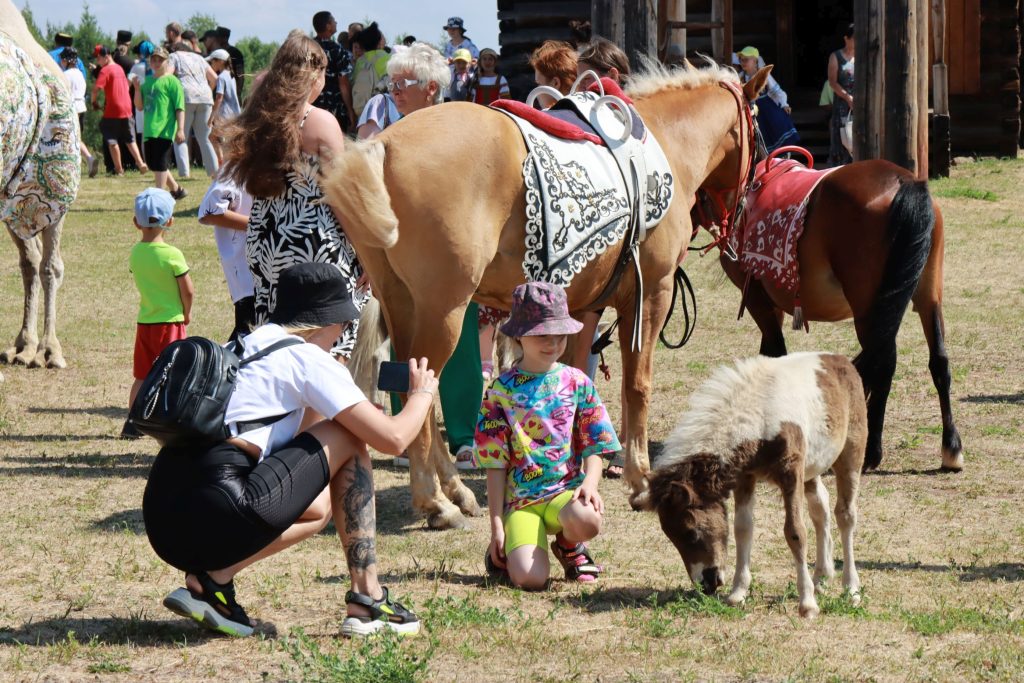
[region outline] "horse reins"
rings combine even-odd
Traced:
[[[701,222],[706,226],[717,223],[719,228],[718,233],[710,243],[700,248],[701,256],[705,255],[717,246],[724,251],[727,246],[732,232],[741,219],[745,202],[746,193],[753,181],[759,149],[758,139],[759,133],[753,118],[753,110],[748,104],[741,88],[735,83],[728,81],[722,81],[718,84],[733,96],[737,109],[737,118],[740,124],[740,137],[746,139],[748,151],[745,162],[739,165],[731,210],[726,203],[723,195],[730,190],[716,190],[704,189],[699,192],[695,207]],[[712,215],[708,217],[708,212],[705,207],[705,202],[710,202]],[[716,222],[715,213],[721,216]],[[735,260],[735,253],[728,257]]]

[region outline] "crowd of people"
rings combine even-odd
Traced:
[[[484,558],[487,569],[523,588],[543,588],[549,576],[548,544],[570,580],[595,581],[602,571],[585,544],[600,532],[604,506],[597,487],[602,475],[621,475],[620,445],[592,381],[596,363],[590,350],[601,313],[571,319],[561,288],[533,282],[515,289],[511,312],[468,306],[456,351],[443,369],[428,368],[425,359],[410,359],[406,403],[393,402],[389,415],[366,399],[345,367],[359,333],[359,315],[373,289],[335,211],[324,200],[320,170],[354,137],[370,139],[413,112],[454,100],[486,104],[509,93],[494,50],[475,48],[458,16],[443,25],[451,38],[442,51],[420,41],[389,47],[376,23],[352,25],[336,39],[338,23],[330,12],[319,12],[311,18],[315,38],[294,29],[280,47],[267,70],[253,76],[252,94],[243,105],[239,96],[245,67],[228,46],[226,29],[204,34],[205,58],[194,33],[170,23],[163,46],[144,41],[134,48],[139,60],[116,60],[127,51],[98,46],[95,55],[99,73],[91,101],[104,92],[103,134],[118,173],[123,142],[141,170],[152,169],[156,183],[135,198],[135,224],[141,235],[129,261],[140,296],[130,404],[163,348],[185,337],[195,294],[185,256],[165,240],[184,189],[170,171],[176,160],[180,177],[188,176],[187,135],[197,138],[211,184],[198,209],[199,223],[212,226],[235,314],[230,340],[243,358],[276,349],[240,373],[224,419],[230,439],[198,448],[163,447],[148,478],[143,509],[150,542],[160,557],[185,573],[185,585],[166,597],[165,606],[221,632],[247,636],[254,626],[235,598],[234,576],[249,565],[317,533],[334,518],[352,581],[342,633],[362,636],[384,628],[408,634],[420,629],[417,617],[393,599],[377,579],[372,471],[367,446],[396,456],[395,464],[409,466],[404,454],[439,392],[451,454],[460,469],[486,469],[492,537]],[[628,58],[614,43],[595,36],[581,47],[548,40],[530,58],[536,81],[563,95],[587,71],[623,84],[631,72]],[[497,328],[517,342],[521,360],[496,377],[492,358]],[[737,53],[743,75],[755,73],[760,55],[751,47]],[[765,96],[788,117],[786,94],[770,80]],[[559,364],[571,334],[578,335],[572,365]],[[58,56],[69,72],[78,72],[77,56],[64,48]],[[139,439],[143,435],[126,419],[121,437]],[[851,90],[841,64],[836,87]],[[82,147],[92,174],[97,158]],[[291,337],[299,342],[277,351],[280,342]]]

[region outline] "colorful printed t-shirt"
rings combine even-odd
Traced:
[[[189,269],[182,252],[175,247],[164,242],[139,242],[132,249],[129,260],[130,268],[140,295],[140,304],[137,322],[145,324],[184,322],[184,313],[177,278],[187,274]]]
[[[142,94],[144,105],[144,139],[151,139],[159,138],[173,140],[177,131],[176,111],[185,109],[185,99],[183,87],[177,78],[170,74],[158,77],[148,75],[142,87]]]
[[[582,464],[587,457],[595,455],[610,456],[621,448],[613,427],[594,385],[584,373],[574,368],[559,364],[554,370],[542,374],[528,373],[515,367],[500,375],[488,389],[483,400],[475,434],[475,460],[481,468],[507,468],[505,511],[515,510],[553,497],[564,491],[578,487],[584,479]]]

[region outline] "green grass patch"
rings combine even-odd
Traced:
[[[486,628],[507,624],[515,618],[522,619],[522,613],[518,610],[503,610],[497,607],[485,607],[480,605],[477,596],[461,598],[451,596],[431,597],[424,604],[423,622],[432,630],[443,628],[459,629],[472,626]]]
[[[1000,614],[992,612],[985,612],[971,608],[951,607],[944,605],[937,610],[931,611],[921,611],[899,610],[899,615],[907,624],[910,629],[924,636],[937,636],[956,631],[965,631],[977,633],[999,633],[1015,635],[1024,635],[1024,620],[1012,618],[1007,614]]]
[[[852,601],[849,593],[845,592],[838,594],[823,594],[816,597],[820,609],[822,614],[838,616],[844,616],[859,619],[866,619],[872,617],[867,608],[867,601],[863,594],[860,603],[855,605]]]
[[[347,641],[328,639],[323,649],[318,641],[310,637],[301,629],[293,629],[282,643],[282,647],[290,657],[299,677],[291,680],[348,683],[412,683],[426,679],[429,663],[437,644],[434,639],[428,639],[426,647],[404,642],[400,637],[389,631],[361,640]],[[289,671],[289,676],[296,671]]]
[[[932,192],[935,196],[947,198],[958,198],[969,199],[993,202],[999,201],[999,196],[995,193],[991,191],[978,189],[970,186],[959,184],[954,184],[950,185],[941,185],[933,188]]]

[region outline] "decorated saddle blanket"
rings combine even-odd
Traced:
[[[22,239],[29,239],[63,217],[77,194],[80,179],[79,134],[69,87],[55,76],[34,64],[29,56],[6,35],[0,32],[0,179],[0,220]]]
[[[731,235],[731,242],[745,271],[755,278],[768,281],[775,287],[797,295],[799,288],[798,244],[803,232],[809,197],[819,182],[835,169],[818,170],[810,169],[795,160],[770,158],[757,163],[753,181],[747,193],[742,227]]]
[[[606,140],[614,135],[613,148],[642,158],[633,168],[643,168],[642,177],[637,180],[643,210],[639,218],[643,232],[659,224],[670,205],[673,193],[673,176],[664,153],[631,107],[630,130],[627,137],[623,119],[607,107],[595,108],[600,94],[589,91],[573,93],[546,113],[523,104],[497,100],[492,106],[510,117],[520,129],[527,147],[527,155],[523,165],[523,176],[526,189],[526,251],[523,267],[527,280],[550,282],[565,287],[592,260],[623,239],[629,229],[631,215],[635,208],[623,174]],[[607,134],[602,138],[594,126],[604,128]]]

